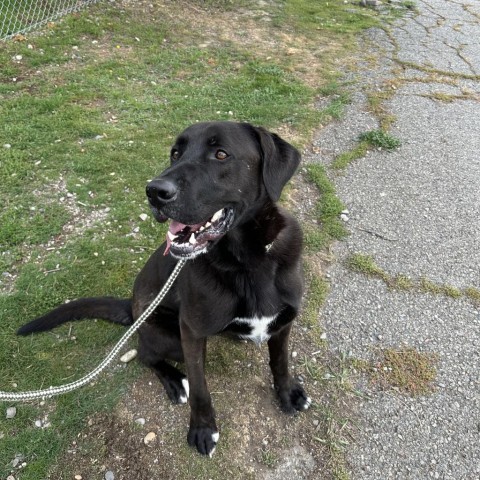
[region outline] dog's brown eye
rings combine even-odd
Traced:
[[[225,160],[227,157],[228,156],[226,152],[222,150],[218,150],[215,155],[215,157],[219,160]]]
[[[179,158],[179,154],[178,150],[172,150],[171,155],[172,160],[177,160]]]

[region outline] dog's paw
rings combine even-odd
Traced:
[[[293,414],[297,412],[306,410],[310,407],[311,403],[311,399],[306,394],[302,386],[297,383],[290,388],[278,391],[279,396],[282,410],[286,413]]]
[[[175,404],[186,404],[188,400],[189,394],[189,384],[187,378],[183,377],[181,380],[169,378],[164,384],[165,390],[170,400]]]
[[[187,438],[189,445],[196,448],[199,453],[203,455],[207,455],[211,458],[212,457],[219,439],[219,432],[209,427],[190,427]]]

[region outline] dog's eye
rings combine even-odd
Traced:
[[[225,151],[221,150],[218,150],[215,155],[215,158],[219,160],[224,160],[226,159],[228,155]]]
[[[173,160],[177,160],[179,158],[179,154],[178,150],[173,149],[171,152],[171,159]]]

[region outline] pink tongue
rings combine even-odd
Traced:
[[[169,226],[169,232],[175,235],[186,227],[188,226],[174,220],[172,220]],[[187,225],[190,227],[190,231],[194,232],[195,231],[199,229],[203,224],[201,223],[199,224],[191,225]],[[167,244],[166,248],[163,255],[167,255],[170,249],[171,241],[167,234]]]

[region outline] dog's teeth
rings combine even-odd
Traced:
[[[216,221],[222,216],[223,210],[224,209],[222,209],[218,211],[212,216],[211,221],[212,223]]]
[[[211,226],[211,223],[209,222],[207,222],[204,227],[201,228],[202,231],[202,228],[207,228]]]
[[[169,231],[167,231],[167,235],[170,240],[171,241],[175,240],[177,237],[178,236],[173,234]]]
[[[201,226],[203,227],[200,227],[199,231],[201,232],[205,230],[206,226]]]
[[[194,233],[192,233],[189,239],[189,243],[192,244],[192,245],[196,243],[196,241]]]

